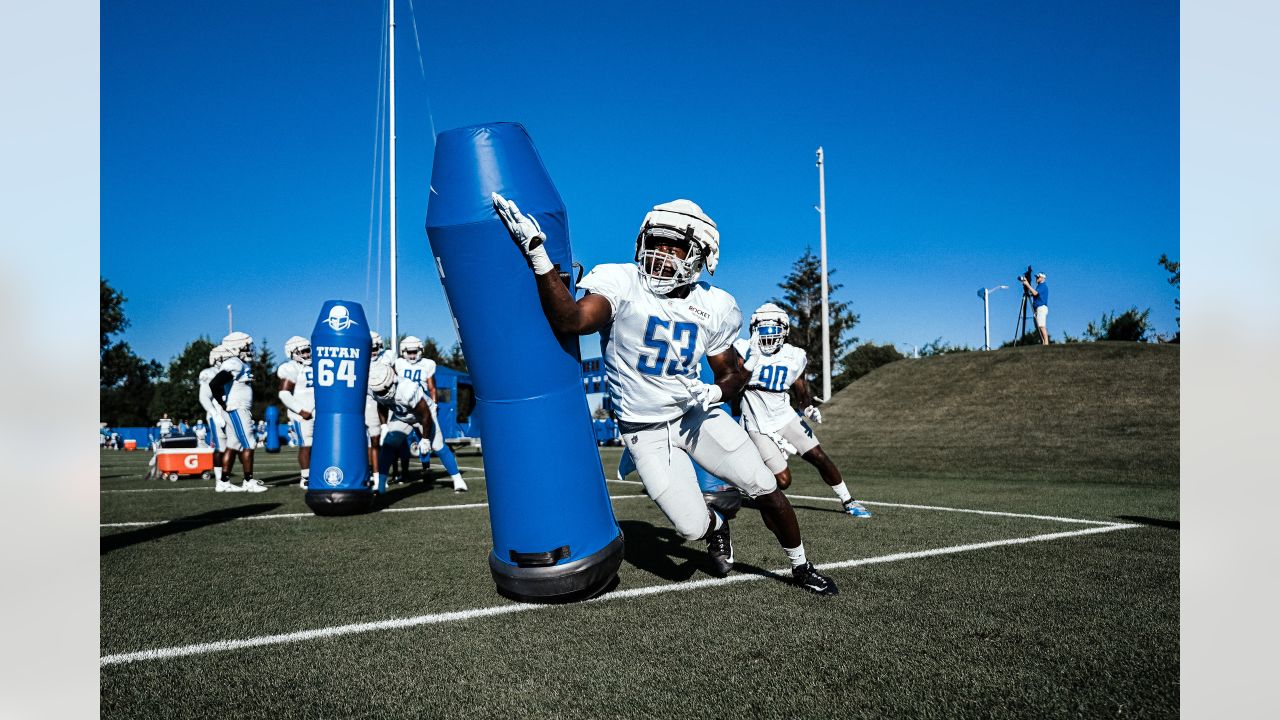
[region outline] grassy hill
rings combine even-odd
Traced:
[[[1012,348],[900,361],[880,368],[842,390],[824,408],[824,423],[816,429],[823,444],[846,474],[1084,481],[1177,485],[1179,461],[1179,346],[1130,343],[1090,343]]]

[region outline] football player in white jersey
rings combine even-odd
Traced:
[[[399,455],[399,450],[409,442],[409,436],[415,431],[424,436],[428,436],[434,431],[431,414],[425,393],[420,386],[412,382],[401,382],[393,367],[384,363],[372,363],[369,372],[369,395],[375,400],[381,425],[385,427],[378,455],[379,465],[374,481],[374,492],[383,492],[378,477],[386,478],[391,465]]]
[[[253,477],[254,452],[256,445],[253,433],[255,427],[251,415],[252,399],[252,372],[250,363],[253,351],[253,340],[248,334],[236,331],[225,336],[222,343],[231,355],[219,365],[217,374],[208,382],[213,398],[223,411],[220,418],[226,441],[226,449],[222,462],[222,473],[228,476],[238,453],[245,479],[237,490],[247,492],[263,492],[268,488]]]
[[[198,398],[201,405],[205,410],[208,423],[208,443],[214,452],[214,460],[215,490],[219,492],[239,491],[239,487],[223,480],[223,455],[226,448],[226,427],[227,423],[222,407],[213,400],[214,395],[211,382],[218,373],[221,365],[232,353],[224,346],[218,345],[211,350],[209,356],[210,367],[201,371],[198,377]]]
[[[371,469],[374,473],[378,473],[379,463],[379,446],[385,430],[383,423],[379,419],[377,405],[372,396],[366,394],[365,416],[367,432],[370,438],[369,460]],[[371,368],[376,364],[386,364],[393,367],[395,358],[389,351],[385,350],[383,339],[379,333],[371,330]]]
[[[313,436],[315,407],[313,374],[310,341],[300,336],[294,336],[285,342],[285,354],[290,359],[278,367],[277,375],[280,380],[279,397],[288,410],[291,431],[297,438],[299,447],[298,458],[301,478],[300,485],[305,488],[308,482],[311,448]]]
[[[742,397],[743,424],[769,470],[774,473],[780,488],[787,489],[793,481],[787,463],[787,448],[799,455],[817,469],[822,479],[842,501],[845,512],[856,518],[868,518],[872,515],[851,496],[838,468],[822,449],[806,419],[821,423],[821,414],[811,395],[804,375],[807,359],[803,349],[785,342],[789,329],[789,318],[784,310],[772,303],[764,303],[753,313],[749,325],[752,338],[736,340],[735,347],[745,360],[744,367],[752,374]],[[793,410],[788,397],[789,388],[804,409],[804,419]]]
[[[439,457],[452,482],[455,492],[465,492],[468,488],[460,473],[456,459],[451,450],[444,442],[444,437],[439,425],[437,410],[437,391],[434,377],[438,365],[432,360],[423,356],[424,345],[421,339],[414,336],[408,336],[400,343],[400,357],[395,362],[397,374],[401,380],[411,381],[419,385],[427,396],[435,431],[432,436],[419,438],[417,453],[423,467],[424,481],[428,470],[430,455],[434,453]]]
[[[713,274],[718,261],[719,234],[715,224],[695,203],[683,199],[655,206],[645,217],[634,244],[634,263],[597,265],[578,285],[589,292],[576,303],[545,250],[545,236],[535,220],[522,214],[516,204],[494,193],[494,208],[534,270],[541,307],[555,333],[576,336],[600,332],[608,388],[623,438],[648,493],[684,539],[706,539],[716,575],[727,576],[734,564],[727,520],[705,503],[690,459],[754,499],[767,527],[775,534],[791,562],[794,583],[819,595],[837,595],[836,584],[808,562],[795,512],[745,433],[718,404],[738,397],[749,377],[732,345],[741,327],[741,313],[731,295],[697,279],[703,266]],[[705,354],[716,381],[708,385],[698,380],[699,362]]]

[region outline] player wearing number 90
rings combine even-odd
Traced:
[[[821,423],[821,414],[811,396],[803,373],[808,360],[803,350],[785,342],[789,329],[789,316],[776,305],[767,302],[753,313],[750,322],[751,339],[738,339],[734,346],[745,359],[744,367],[752,374],[742,397],[743,423],[769,470],[774,473],[780,488],[788,489],[792,479],[787,463],[787,452],[798,454],[818,470],[823,481],[833,489],[849,515],[860,518],[872,517],[870,513],[851,496],[837,467],[822,449],[809,424],[793,410],[787,396],[788,388],[794,393],[808,420]]]
[[[544,248],[545,235],[535,220],[522,214],[516,204],[495,193],[492,198],[496,211],[534,270],[541,304],[552,329],[559,334],[584,335],[600,331],[607,383],[625,445],[630,452],[648,494],[685,539],[705,539],[717,575],[728,575],[733,563],[728,522],[705,503],[690,459],[752,497],[791,561],[795,583],[822,596],[837,594],[836,585],[807,562],[795,512],[744,432],[717,404],[738,398],[749,376],[732,344],[740,329],[742,317],[732,296],[697,279],[703,266],[713,274],[718,260],[719,236],[714,222],[694,203],[685,199],[659,205],[646,215],[635,242],[634,263],[596,266],[578,285],[589,293],[575,302]],[[697,381],[700,360],[705,355],[715,375],[715,385]]]

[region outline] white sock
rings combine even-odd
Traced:
[[[842,502],[847,502],[851,499],[851,495],[845,483],[843,481],[837,485],[831,487],[831,488]]]
[[[215,467],[214,472],[215,478],[217,482],[221,482],[223,479],[223,470],[219,467]]]
[[[309,477],[309,468],[303,468],[300,472],[302,478],[304,479],[308,479]]]
[[[803,566],[807,561],[803,544],[803,543],[794,548],[784,548],[784,549],[793,568]]]
[[[452,481],[457,482],[462,480],[462,476],[459,474],[454,474],[450,476],[450,477]]]

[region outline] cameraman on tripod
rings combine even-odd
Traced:
[[[1036,285],[1034,289],[1030,284],[1026,275],[1019,276],[1019,280],[1024,288],[1024,293],[1030,294],[1034,298],[1033,305],[1035,324],[1040,336],[1042,345],[1049,345],[1049,338],[1047,327],[1048,301],[1049,291],[1046,281],[1046,276],[1042,271],[1035,275]]]

